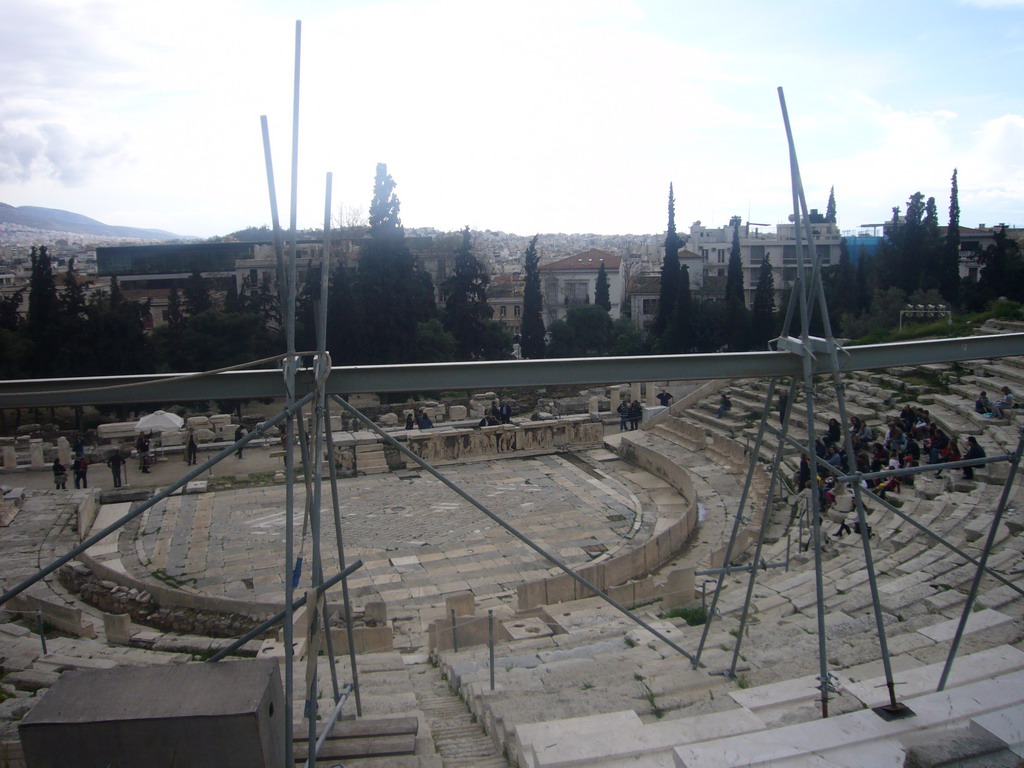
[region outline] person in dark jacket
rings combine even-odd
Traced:
[[[114,488],[116,489],[122,487],[122,471],[125,461],[119,450],[115,450],[113,454],[108,459],[106,463],[111,469]]]
[[[75,487],[77,489],[88,489],[87,479],[88,460],[83,456],[76,458],[72,465]]]
[[[985,458],[986,454],[983,448],[979,445],[975,436],[971,435],[966,438],[968,445],[968,450],[963,454],[962,459],[964,460]],[[974,469],[983,465],[963,466],[964,479],[973,480],[974,476]]]

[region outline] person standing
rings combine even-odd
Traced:
[[[66,490],[66,467],[61,462],[59,456],[53,463],[52,468],[56,490]]]
[[[512,409],[507,401],[503,401],[499,408],[500,418],[501,424],[509,424],[511,419]]]
[[[235,442],[237,442],[243,438],[247,433],[247,432],[241,424],[236,428],[234,435]],[[241,460],[243,451],[243,446],[239,446],[236,453],[236,457]]]
[[[73,452],[76,457],[80,457],[84,456],[85,450],[84,436],[78,435],[72,445]]]
[[[88,489],[87,479],[88,461],[84,455],[76,458],[72,465],[75,487],[77,489]]]
[[[668,407],[672,400],[674,399],[672,394],[664,389],[656,396],[661,406]]]
[[[186,453],[186,463],[191,466],[197,464],[197,456],[198,446],[197,441],[193,427],[189,427],[187,432]]]
[[[635,399],[629,407],[630,430],[637,430],[643,414],[642,405]]]
[[[115,450],[113,454],[107,459],[107,465],[111,468],[113,483],[115,489],[121,488],[122,484],[122,469],[125,463],[124,459],[121,455],[120,450]]]
[[[136,450],[139,457],[140,465],[140,471],[143,473],[149,473],[148,459],[149,445],[150,441],[148,436],[144,433],[140,433],[136,443]]]
[[[629,401],[623,400],[618,407],[617,410],[620,416],[620,431],[626,431],[629,418]]]

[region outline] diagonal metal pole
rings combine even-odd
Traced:
[[[741,646],[745,631],[757,576],[756,565],[761,562],[764,540],[770,521],[776,483],[786,443],[781,439],[777,442],[772,464],[772,471],[767,495],[764,501],[761,523],[752,563],[748,578],[747,589],[740,618],[740,622],[728,675],[731,679],[735,679]],[[784,412],[780,416],[782,420],[781,428],[783,433],[787,432],[792,405],[792,398],[788,398]],[[766,401],[765,414],[769,411],[775,384],[773,378]],[[791,378],[789,384],[792,390],[793,382]]]
[[[331,484],[332,505],[336,542],[338,553],[340,569],[344,571],[346,558],[344,545],[337,478],[336,454],[333,438],[333,431],[330,427],[330,412],[328,408],[327,415],[328,428],[326,432],[329,473]],[[348,583],[347,579],[342,579],[342,586],[343,602],[353,688],[355,697],[357,715],[362,716],[362,707],[355,647],[353,618]]]
[[[968,596],[939,681],[937,691],[943,691],[947,683],[949,674],[977,596],[981,581],[986,570],[987,562],[1006,508],[1014,478],[1019,468],[1021,453],[1024,448],[1024,428],[1022,428],[1006,480],[979,562]]]
[[[447,478],[426,461],[395,439],[357,409],[338,395],[331,395],[335,401],[398,450],[479,510],[496,523],[572,578],[670,647],[692,661],[696,658],[669,638],[615,600],[605,592],[577,573],[555,556],[544,549],[477,500],[457,484]]]
[[[813,471],[810,481],[810,506],[812,534],[814,549],[816,605],[819,654],[819,674],[822,717],[828,717],[828,708],[830,681],[827,656],[821,530],[817,481],[817,473]],[[803,374],[807,420],[807,456],[814,455],[815,436],[813,379],[814,369],[810,340],[810,308],[808,304],[808,289],[799,292],[801,330],[799,350],[802,354]],[[797,255],[797,271],[802,285],[807,284],[804,278],[806,257],[802,229],[804,223],[799,202],[799,173],[794,142],[783,91],[779,86],[778,91],[789,148],[789,152],[794,218],[794,231]],[[812,257],[814,257],[813,242],[808,224],[808,237]]]
[[[731,532],[725,551],[722,564],[725,569],[719,574],[717,584],[713,593],[711,604],[707,612],[699,644],[693,663],[694,668],[698,666],[717,608],[718,600],[726,577],[732,554],[739,531],[744,519],[744,513],[755,471],[758,464],[758,458],[766,431],[767,420],[770,412],[770,404],[774,395],[775,379],[772,379],[769,388],[766,405],[762,412],[754,447],[752,451]]]
[[[908,713],[907,708],[896,700],[895,687],[870,538],[859,482],[853,486],[866,571],[870,590],[883,669],[890,700],[886,708],[889,714]],[[826,349],[836,397],[836,402],[848,457],[852,460],[856,456],[850,431],[845,399],[845,389],[840,372],[840,365],[838,357],[838,346],[833,335],[821,274],[821,260],[817,255],[813,238],[808,236],[814,265],[811,288],[816,295],[824,332]],[[793,148],[794,183],[798,193],[800,212],[806,221],[810,221],[806,199]],[[780,97],[785,112],[784,98],[780,88]],[[792,133],[787,129],[787,134],[792,146]]]

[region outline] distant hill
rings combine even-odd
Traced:
[[[165,240],[182,239],[182,236],[162,230],[108,225],[85,216],[67,211],[33,206],[24,206],[16,207],[0,202],[0,225],[12,225],[50,231],[57,231],[105,237],[135,238],[149,240]]]

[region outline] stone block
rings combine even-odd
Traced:
[[[387,616],[386,603],[382,601],[370,601],[364,607],[364,621],[371,626],[383,626],[387,624]]]
[[[663,608],[667,610],[686,606],[695,600],[695,578],[693,570],[687,569],[675,569],[668,574],[668,581],[662,594]]]
[[[465,420],[468,416],[468,410],[466,406],[458,405],[453,405],[449,407],[449,418],[453,421]]]
[[[115,614],[103,613],[104,629],[108,644],[125,645],[130,644],[132,633],[132,623],[130,614]]]
[[[381,415],[377,422],[386,427],[393,427],[398,425],[399,419],[397,414],[389,412]]]
[[[35,469],[41,469],[44,465],[44,454],[42,440],[40,439],[31,439],[29,443],[30,460],[31,466]]]
[[[210,430],[212,425],[210,418],[203,416],[194,416],[186,419],[186,426],[196,429],[203,429]]]
[[[3,464],[4,468],[9,469],[17,468],[17,457],[16,448],[13,446],[4,446],[2,454],[3,456]],[[69,466],[67,463],[65,466]]]
[[[566,574],[553,577],[547,580],[547,602],[551,604],[570,601],[575,598],[575,587],[576,583],[571,577]]]
[[[475,597],[473,593],[469,591],[462,591],[453,594],[447,595],[445,599],[445,614],[446,618],[451,616],[453,610],[456,616],[470,616],[475,615]]]
[[[520,584],[517,589],[517,606],[518,610],[527,610],[542,605],[547,604],[546,580],[541,579],[536,581],[528,582]]]

